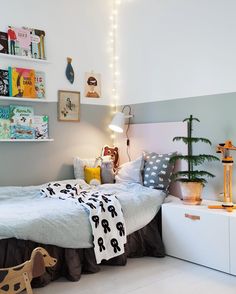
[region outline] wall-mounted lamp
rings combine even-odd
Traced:
[[[126,118],[130,119],[128,121],[128,127],[126,128],[129,128],[130,120],[133,116],[131,113],[131,107],[129,105],[125,105],[122,110],[121,112],[116,112],[110,124],[109,123],[109,128],[114,131],[119,133],[123,133],[124,129],[125,121]],[[128,114],[125,114],[125,109],[127,109],[128,107]]]
[[[129,161],[131,160],[130,156],[129,151],[130,142],[128,134],[130,123],[130,119],[135,116],[132,114],[131,113],[131,108],[129,105],[125,105],[122,110],[121,112],[116,112],[110,124],[109,123],[109,128],[115,132],[122,133],[124,132],[125,119],[128,119],[128,122],[126,132],[126,144],[127,148],[126,150]],[[125,115],[125,110],[128,109],[128,113],[126,114]]]

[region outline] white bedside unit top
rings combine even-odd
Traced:
[[[214,214],[218,214],[227,215],[234,217],[236,217],[236,210],[235,210],[232,212],[228,212],[224,209],[211,209],[207,207],[210,205],[221,205],[222,203],[222,202],[210,200],[203,200],[201,204],[202,205],[188,205],[183,203],[183,201],[176,197],[171,195],[167,197],[163,205],[170,205],[176,207],[177,209],[179,208],[194,211],[199,211],[206,212]]]

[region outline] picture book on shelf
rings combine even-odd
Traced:
[[[31,37],[30,30],[26,28],[20,28],[9,26],[8,27],[8,33],[7,31],[8,37],[8,50],[9,54],[15,55],[24,56],[31,58],[32,57],[31,52]]]
[[[19,68],[14,67],[10,67],[8,68],[9,74],[9,92],[10,96],[15,97],[36,98],[35,83],[35,71],[31,69]]]
[[[5,70],[0,69],[0,96],[9,96],[9,81],[8,72],[9,71]]]
[[[49,135],[48,134],[48,121],[49,119],[47,115],[39,116],[40,115],[35,115],[34,118],[34,122],[33,124],[35,132],[35,139],[48,139]]]
[[[4,32],[0,32],[0,53],[8,54],[8,34]]]
[[[0,139],[9,139],[10,137],[10,111],[9,106],[0,106]]]
[[[33,28],[29,28],[31,37],[31,52],[32,58],[38,59],[42,59],[46,60],[45,49],[45,31],[38,29]]]
[[[40,71],[35,71],[35,85],[36,97],[39,98],[45,98],[45,73]]]
[[[35,137],[34,129],[33,125],[34,121],[34,112],[33,108],[29,106],[15,105],[11,105],[9,106],[10,110],[10,138],[13,139],[34,139]]]

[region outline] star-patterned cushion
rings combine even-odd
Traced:
[[[174,167],[174,163],[170,163],[170,158],[175,155],[176,155],[176,151],[175,153],[162,154],[158,154],[154,152],[150,152],[152,153],[145,153],[144,156],[145,162],[144,166],[143,181],[143,185],[150,188],[162,190],[167,192],[170,184],[171,182],[171,177]]]

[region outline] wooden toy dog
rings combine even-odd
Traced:
[[[36,247],[32,252],[30,260],[27,261],[19,265],[12,267],[8,268],[0,269],[0,294],[16,294],[26,289],[28,294],[33,294],[33,292],[30,284],[33,278],[41,276],[45,271],[45,267],[52,267],[57,263],[57,259],[51,257],[46,250],[41,247]]]
[[[235,208],[236,210],[236,206],[232,201],[233,196],[232,191],[232,181],[233,165],[234,161],[232,156],[230,155],[230,151],[232,150],[236,151],[236,147],[232,144],[232,141],[228,140],[224,142],[226,143],[222,143],[217,146],[216,151],[217,153],[221,153],[222,155],[222,161],[224,168],[224,200],[223,204],[219,205],[209,205],[208,208],[215,209],[225,209],[229,212],[232,212]]]

